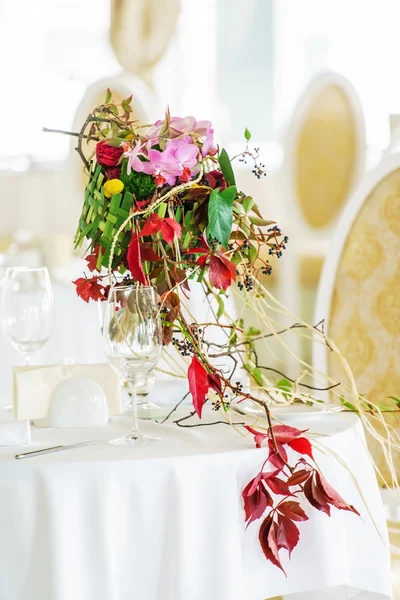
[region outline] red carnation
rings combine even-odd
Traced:
[[[97,161],[101,166],[106,167],[116,167],[123,153],[123,149],[120,147],[115,147],[108,144],[106,140],[97,143],[96,148],[96,157]]]

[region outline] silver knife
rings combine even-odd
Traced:
[[[15,459],[23,459],[51,453],[66,450],[82,447],[93,444],[101,440],[93,440],[67,445],[60,445],[52,447],[37,450],[19,454],[15,455]]]

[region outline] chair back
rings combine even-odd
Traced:
[[[393,403],[389,396],[400,397],[400,154],[387,155],[377,167],[366,175],[357,188],[342,215],[332,239],[330,251],[324,265],[317,296],[315,322],[325,318],[325,332],[336,344],[347,360],[356,380],[358,390],[374,403],[385,406]],[[345,374],[335,356],[316,343],[313,349],[313,365],[317,370],[328,374],[337,381],[347,383]],[[375,458],[384,475],[388,475],[383,458],[376,449]],[[391,425],[398,426],[395,420],[388,418]]]

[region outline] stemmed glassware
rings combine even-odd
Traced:
[[[147,397],[149,392],[154,386],[156,379],[154,370],[152,370],[141,377],[141,378],[136,387],[138,399],[137,401],[139,418],[144,419],[152,419],[163,416],[163,411],[157,404],[148,401]],[[98,301],[98,318],[102,335],[103,331],[105,309],[106,302],[102,301]],[[130,391],[129,392],[128,400],[123,404],[122,408],[124,412],[132,411],[133,407]],[[126,389],[127,382],[121,377],[121,386]]]
[[[2,285],[2,294],[1,317],[2,327],[4,332],[10,340],[13,346],[21,352],[25,358],[25,364],[29,365],[33,353],[41,348],[49,339],[53,324],[53,296],[49,274],[46,267],[36,268],[16,267],[7,269]]]
[[[137,384],[156,366],[162,350],[162,326],[154,288],[143,286],[130,286],[118,286],[111,288],[104,315],[103,334],[106,354],[111,366],[119,373],[122,378],[129,382],[131,388],[132,402],[133,426],[130,434],[122,438],[111,440],[111,443],[130,446],[155,440],[144,435],[139,431],[137,408]]]

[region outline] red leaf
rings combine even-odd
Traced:
[[[288,442],[288,444],[292,449],[301,454],[305,454],[309,456],[309,457],[313,459],[312,448],[311,444],[307,438],[301,437],[296,439],[295,439],[290,442]]]
[[[104,299],[104,287],[98,283],[98,277],[96,276],[90,279],[84,278],[80,278],[73,282],[76,286],[76,292],[78,296],[88,303],[90,298],[96,301]]]
[[[301,436],[306,430],[300,430],[296,428],[285,425],[273,425],[273,430],[276,441],[283,444],[288,443],[297,438]]]
[[[310,472],[304,469],[303,469],[296,472],[289,477],[288,481],[288,485],[291,486],[298,485],[302,483],[307,480],[310,476]]]
[[[181,227],[174,219],[166,217],[162,220],[161,225],[161,233],[165,241],[171,246],[172,246],[174,238],[181,238]]]
[[[278,495],[290,495],[290,491],[288,486],[286,482],[282,480],[277,477],[273,477],[265,480],[267,484],[272,491],[274,493]]]
[[[231,269],[220,256],[210,255],[210,281],[213,287],[217,289],[228,289],[231,284],[231,282],[235,280],[236,276],[236,268],[234,276]]]
[[[315,498],[313,494],[312,483],[312,478],[309,478],[304,485],[304,494],[310,504],[315,508],[325,513],[330,517],[330,508],[329,504],[320,504]]]
[[[91,254],[86,256],[85,259],[87,262],[88,269],[92,272],[94,271],[98,271],[97,267],[96,266],[100,248],[101,247],[97,244],[96,244],[92,253]]]
[[[206,266],[207,259],[207,255],[203,255],[197,258],[196,263],[197,264],[203,268]]]
[[[127,257],[128,265],[132,275],[137,281],[144,285],[148,285],[146,279],[143,269],[141,259],[141,255],[138,235],[134,233],[131,240],[130,244],[128,248]]]
[[[197,358],[196,354],[194,354],[190,365],[188,369],[188,373],[189,389],[192,396],[193,405],[200,419],[202,415],[202,408],[206,399],[206,396],[209,388],[208,375],[206,370],[202,364]]]
[[[151,246],[141,243],[140,246],[141,258],[146,261],[155,262],[162,260],[158,254],[153,250]]]
[[[229,270],[233,281],[236,281],[236,266],[233,262],[229,260],[227,256],[220,252],[218,252],[218,256],[220,259]]]
[[[286,516],[293,521],[305,521],[309,519],[309,518],[306,514],[303,509],[298,502],[292,501],[286,501],[279,505],[278,510],[281,513]]]
[[[222,394],[222,385],[221,380],[216,373],[208,373],[208,382],[210,387],[218,394]]]
[[[208,250],[201,247],[196,247],[198,248],[193,248],[189,250],[186,251],[186,254],[209,254]]]
[[[160,231],[162,222],[161,218],[155,213],[152,213],[148,218],[145,223],[140,233],[140,237],[151,235]]]
[[[276,453],[273,442],[270,438],[268,441],[269,453],[270,451],[269,458],[270,462],[276,467],[281,470],[285,467],[285,461],[287,461],[287,453],[283,445],[279,442],[277,442],[277,447],[281,456]]]
[[[334,489],[320,473],[316,472],[315,475],[315,485],[318,490],[323,492],[329,503],[339,509],[353,512],[359,516],[360,514],[353,506],[348,504]]]
[[[252,434],[254,435],[254,441],[256,445],[257,448],[261,448],[261,445],[264,440],[268,437],[268,434],[264,434],[260,432],[249,426],[244,426],[244,428]]]
[[[278,567],[286,574],[283,568],[279,559],[278,547],[277,538],[277,524],[273,522],[272,517],[268,516],[263,522],[260,528],[259,535],[259,540],[265,556],[268,560]]]
[[[279,518],[277,532],[277,544],[278,548],[284,548],[288,550],[290,556],[292,551],[297,544],[300,536],[298,527],[288,518],[285,516],[280,516]]]
[[[268,506],[272,506],[273,502],[271,497],[260,481],[260,473],[257,477],[250,481],[248,485],[243,489],[242,496],[244,502],[245,520],[247,522],[247,526],[252,522],[262,516]]]

